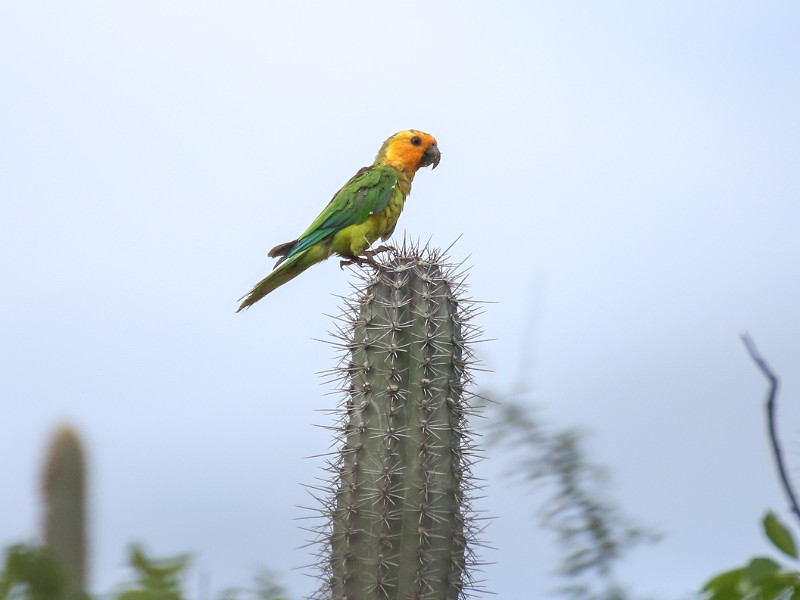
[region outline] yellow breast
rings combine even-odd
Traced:
[[[378,227],[378,234],[375,239],[378,237],[388,237],[394,229],[404,206],[405,198],[401,191],[396,189],[393,194],[387,206],[382,212],[377,215],[373,215],[376,219]]]
[[[381,212],[370,215],[364,223],[350,226],[343,229],[335,234],[333,239],[332,250],[337,253],[344,256],[358,256],[380,237],[386,238],[390,236],[394,229],[404,205],[405,197],[400,189],[396,188],[385,209]]]

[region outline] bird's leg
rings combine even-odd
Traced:
[[[361,254],[357,256],[352,256],[340,261],[340,268],[354,264],[361,266],[367,264],[379,270],[380,266],[374,259],[376,255],[390,251],[397,252],[397,251],[393,246],[385,245],[381,245],[373,249],[364,249]]]
[[[357,256],[353,258],[340,260],[340,269],[342,269],[343,270],[345,266],[349,266],[355,264],[360,264],[358,261]]]
[[[340,268],[342,269],[346,266],[352,265],[354,264],[360,266],[367,264],[376,269],[380,269],[380,265],[373,258],[375,251],[365,251],[361,255],[349,257],[340,261]]]
[[[374,249],[365,249],[357,258],[361,260],[358,264],[366,263],[376,268],[380,265],[373,258],[379,254],[391,251],[396,252],[396,249],[390,246],[382,245]]]
[[[390,245],[381,245],[376,248],[372,250],[366,250],[363,254],[370,257],[373,257],[378,254],[387,252],[391,251],[392,252],[397,252],[396,248]]]
[[[346,266],[355,265],[362,266],[366,263],[370,264],[375,266],[375,262],[372,258],[368,257],[360,256],[354,256],[341,260],[340,261],[340,268],[342,269]]]

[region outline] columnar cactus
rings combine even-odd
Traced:
[[[459,297],[464,283],[436,252],[411,247],[390,253],[373,275],[363,275],[363,285],[348,305],[339,334],[345,355],[339,371],[345,393],[337,435],[340,447],[330,464],[331,484],[324,511],[329,520],[322,533],[322,587],[318,597],[334,600],[411,599],[460,599],[473,587],[475,517],[468,496],[475,487],[469,470],[475,456],[467,423],[470,375],[467,369],[472,356],[467,342],[478,330],[468,322],[475,305]]]
[[[45,513],[42,530],[44,542],[69,577],[68,584],[71,591],[79,592],[85,589],[86,569],[86,522],[85,489],[86,483],[84,451],[78,433],[70,427],[62,426],[53,434],[44,467],[42,486]]]

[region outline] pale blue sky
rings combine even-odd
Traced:
[[[479,323],[495,342],[480,346],[480,357],[495,371],[478,379],[493,390],[510,390],[523,379],[552,423],[588,429],[593,457],[613,469],[613,493],[631,515],[666,534],[663,543],[632,553],[620,577],[640,592],[670,599],[697,588],[708,575],[767,550],[756,525],[765,507],[784,509],[764,435],[761,402],[764,386],[736,337],[748,329],[784,380],[782,418],[790,457],[798,465],[800,377],[800,6],[795,2],[477,2],[296,2],[0,2],[0,389],[5,415],[0,444],[0,545],[36,535],[38,506],[36,477],[48,431],[65,418],[84,432],[90,450],[94,588],[102,592],[121,579],[125,544],[140,539],[157,555],[193,550],[213,589],[248,584],[258,563],[278,570],[295,599],[310,591],[314,583],[291,569],[309,562],[296,517],[322,461],[302,459],[328,448],[323,410],[334,401],[315,373],[332,367],[335,352],[319,342],[352,278],[333,261],[315,268],[241,315],[235,300],[272,267],[265,251],[301,232],[333,194],[398,129],[419,128],[437,135],[444,158],[437,171],[421,171],[397,230],[444,247],[463,234],[451,254],[474,265],[469,281],[474,298],[492,301]],[[536,530],[526,496],[499,478],[502,462],[491,459],[480,468],[490,487],[482,507],[499,518],[488,530],[488,587],[504,598],[536,597],[554,586],[552,545]]]

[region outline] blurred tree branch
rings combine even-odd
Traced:
[[[620,600],[631,597],[614,581],[613,568],[629,548],[641,542],[655,542],[659,536],[642,528],[632,525],[602,490],[608,478],[604,469],[590,461],[583,447],[583,434],[574,428],[550,432],[543,424],[533,407],[523,402],[504,400],[500,404],[490,403],[489,410],[496,413],[488,419],[487,444],[502,447],[510,452],[518,451],[520,455],[512,456],[514,467],[510,475],[538,491],[543,488],[551,490],[540,509],[541,526],[556,533],[561,550],[558,573],[568,581],[560,590],[562,594],[583,600]]]
[[[750,335],[746,333],[740,336],[750,356],[770,384],[766,399],[766,406],[769,435],[772,449],[782,486],[789,500],[791,512],[800,520],[800,506],[789,478],[777,432],[776,404],[779,387],[779,380],[757,349]]]
[[[702,588],[703,598],[707,600],[720,600],[787,599],[800,597],[800,571],[789,568],[767,556],[755,556],[741,566],[718,574],[709,579]],[[757,349],[751,337],[745,333],[740,336],[751,358],[770,383],[766,398],[766,413],[770,441],[781,484],[789,500],[791,512],[800,519],[800,510],[795,492],[790,482],[777,432],[777,412],[776,408],[779,380]],[[778,515],[768,510],[762,520],[763,531],[775,550],[779,551],[796,562],[798,558],[798,547],[792,531],[782,523]]]

